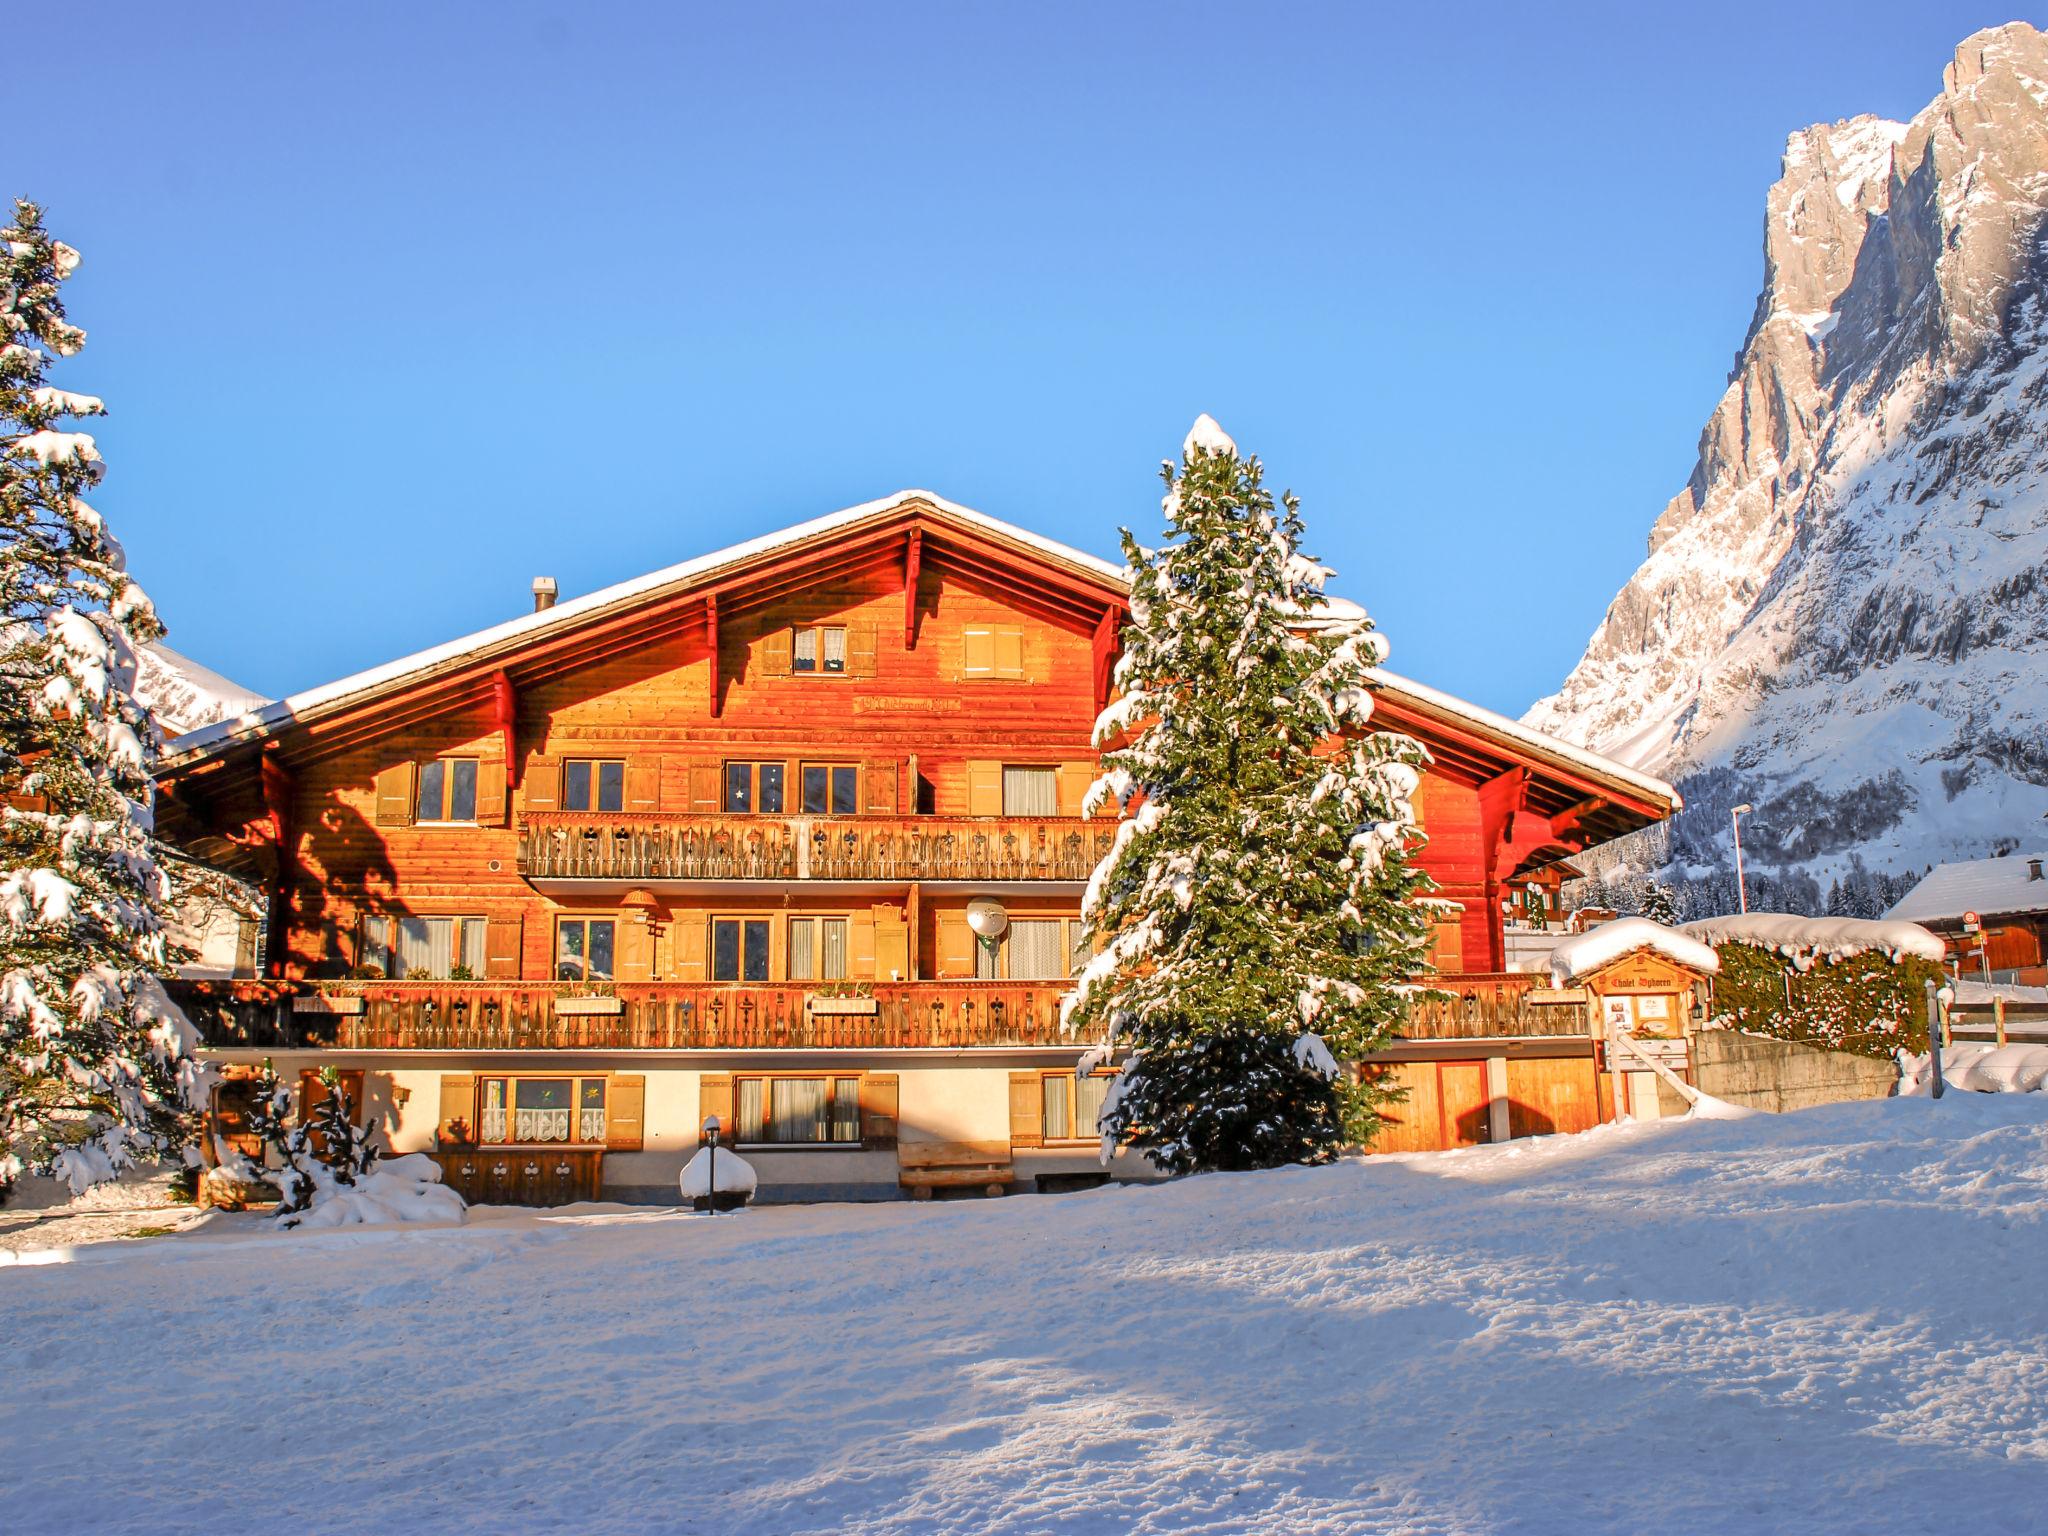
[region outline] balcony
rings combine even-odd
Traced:
[[[1530,1002],[1543,978],[1528,972],[1495,972],[1491,973],[1444,973],[1419,982],[1420,989],[1407,997],[1404,1017],[1395,1032],[1407,1041],[1475,1040],[1526,1037],[1591,1037],[1592,1029],[1584,1002]]]
[[[539,812],[526,815],[518,843],[518,872],[537,886],[555,882],[604,882],[656,886],[666,883],[749,881],[808,881],[885,884],[917,882],[1085,882],[1115,845],[1115,823],[1047,818],[828,818],[759,816],[678,816]]]
[[[856,996],[849,987],[656,983],[620,985],[615,996],[574,995],[554,982],[424,982],[312,983],[295,997],[261,984],[185,983],[177,997],[209,1047],[424,1051],[699,1050],[875,1050],[1085,1046],[1089,1040],[1065,1034],[1058,1017],[1067,982],[954,981],[861,985]]]

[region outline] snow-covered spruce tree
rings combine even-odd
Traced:
[[[0,579],[0,791],[9,801],[0,811],[0,1196],[24,1170],[58,1174],[79,1189],[135,1164],[181,1156],[191,1147],[203,1074],[191,1056],[196,1036],[157,979],[167,957],[161,917],[168,885],[151,852],[153,721],[132,697],[137,643],[163,633],[148,599],[126,575],[121,547],[83,497],[103,473],[93,437],[65,428],[70,419],[102,413],[101,402],[44,384],[51,361],[78,352],[85,333],[66,322],[57,287],[77,267],[77,252],[49,238],[36,205],[17,201],[13,224],[0,231]]]
[[[1420,839],[1410,802],[1428,756],[1412,737],[1365,730],[1373,708],[1366,675],[1387,649],[1365,616],[1325,601],[1326,569],[1300,552],[1303,524],[1291,494],[1277,511],[1256,458],[1246,459],[1206,415],[1188,436],[1180,468],[1165,464],[1167,535],[1156,550],[1123,533],[1133,612],[1115,678],[1122,692],[1096,722],[1106,770],[1089,794],[1090,813],[1112,796],[1126,811],[1114,850],[1093,875],[1082,910],[1098,949],[1063,1006],[1069,1028],[1108,1033],[1091,1065],[1121,1046],[1130,1056],[1104,1099],[1104,1147],[1135,1145],[1171,1172],[1253,1168],[1324,1159],[1371,1136],[1385,1094],[1339,1066],[1382,1044],[1400,1014],[1400,986],[1422,968],[1431,913],[1416,901],[1429,885],[1410,857]]]

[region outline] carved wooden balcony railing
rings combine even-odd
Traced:
[[[1459,1040],[1527,1036],[1550,1037],[1591,1035],[1589,1015],[1584,1002],[1530,1002],[1529,995],[1548,978],[1526,972],[1446,973],[1423,979],[1406,999],[1405,1015],[1395,1033],[1408,1040]]]
[[[813,985],[621,984],[614,999],[570,995],[553,982],[419,982],[309,983],[297,998],[262,995],[275,990],[220,984],[184,984],[180,999],[208,1046],[442,1051],[888,1049],[1085,1046],[1090,1040],[1065,1034],[1058,1019],[1066,982],[943,981],[862,985],[863,997]]]
[[[1115,823],[1049,818],[823,818],[738,815],[687,816],[537,812],[525,816],[518,847],[519,872],[529,880],[600,880],[638,883],[699,880],[952,881],[1086,881],[1115,844]]]

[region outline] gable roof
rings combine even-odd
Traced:
[[[1059,572],[1105,606],[1123,603],[1129,592],[1122,566],[924,490],[911,489],[849,507],[645,574],[267,704],[170,741],[159,771],[176,773],[220,754],[370,703],[446,672],[470,673],[507,662],[537,644],[646,606],[716,588],[717,584],[835,536],[877,534],[914,521],[994,547],[1038,568]],[[1676,808],[1680,798],[1667,782],[1385,669],[1372,670],[1374,696],[1390,728],[1424,730],[1434,750],[1457,752],[1459,742],[1474,744],[1483,754],[1531,764],[1548,774],[1545,811],[1562,810],[1578,796],[1611,795],[1643,808],[1599,835],[1611,836]],[[1333,615],[1361,616],[1358,606],[1335,595],[1328,602]],[[1608,819],[1595,812],[1588,825]]]
[[[1889,910],[1886,917],[1918,922],[1960,921],[1966,912],[1974,911],[1986,916],[2048,911],[2048,879],[2034,879],[2030,874],[2030,863],[2048,869],[2048,849],[1980,860],[1956,861],[1938,865]]]

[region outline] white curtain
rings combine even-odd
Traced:
[[[756,1078],[739,1080],[737,1087],[734,1139],[740,1142],[758,1143],[763,1140],[763,1080]]]
[[[1008,930],[1010,950],[1009,976],[1012,980],[1057,979],[1067,975],[1066,958],[1062,951],[1061,933],[1062,925],[1060,919],[1012,919]]]
[[[827,1103],[827,1079],[776,1079],[771,1081],[771,1138],[778,1142],[818,1142],[828,1140]]]
[[[824,671],[844,671],[846,662],[846,633],[843,627],[830,627],[822,629]]]
[[[1007,766],[1003,770],[1003,813],[1007,816],[1051,817],[1058,815],[1057,771],[1051,767]]]
[[[482,976],[485,966],[485,923],[481,918],[405,917],[398,919],[398,953],[395,969],[386,966],[397,979],[422,971],[434,979],[446,979],[457,962],[468,967],[473,976]]]
[[[792,919],[789,925],[789,945],[787,961],[787,977],[793,981],[815,979],[814,941],[815,924],[813,919]]]
[[[819,923],[822,930],[822,965],[818,975],[822,980],[844,980],[847,975],[847,935],[848,925],[846,919],[824,919]]]
[[[1075,1135],[1084,1138],[1092,1138],[1100,1134],[1099,1120],[1103,1101],[1111,1080],[1109,1076],[1098,1073],[1087,1077],[1077,1077],[1075,1081]]]
[[[1069,1139],[1075,1134],[1072,1125],[1071,1097],[1073,1080],[1064,1076],[1047,1076],[1041,1079],[1043,1111],[1042,1134],[1047,1139]]]

